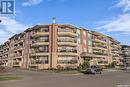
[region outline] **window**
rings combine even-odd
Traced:
[[[45,37],[39,37],[39,41],[48,42],[49,40],[48,36],[43,36]]]
[[[76,64],[78,61],[77,62],[78,58],[76,57],[66,56],[62,56],[58,58],[58,63],[61,64]]]
[[[42,28],[41,27],[40,32],[49,32],[49,29],[47,28]]]
[[[48,52],[49,50],[48,46],[42,46],[44,47],[39,47],[37,50],[37,52]]]
[[[45,56],[37,58],[36,63],[37,64],[48,64],[49,60],[48,62],[48,56]]]

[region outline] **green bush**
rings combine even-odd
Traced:
[[[84,61],[83,63],[79,65],[78,69],[79,71],[84,70],[85,70],[90,67],[90,65],[89,61]]]
[[[6,71],[5,67],[1,66],[0,67],[0,72],[6,72]]]
[[[106,66],[106,68],[115,68],[115,67],[117,64],[117,62],[113,61],[115,62],[113,62]]]
[[[58,73],[59,71],[63,71],[64,69],[61,65],[57,65],[57,69]]]

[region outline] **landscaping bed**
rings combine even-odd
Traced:
[[[14,80],[18,80],[22,79],[22,77],[16,76],[10,76],[6,75],[8,76],[4,75],[0,75],[0,81],[7,81]]]

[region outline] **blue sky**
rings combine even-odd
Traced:
[[[15,34],[23,31],[28,28],[37,24],[47,24],[52,23],[52,17],[56,17],[57,19],[57,23],[73,24],[79,27],[84,27],[90,30],[93,30],[98,31],[111,36],[118,40],[119,41],[123,44],[127,44],[130,45],[130,0],[15,0],[15,15],[2,15],[1,14],[0,19],[2,19],[2,23],[0,25],[0,44],[1,44],[6,41],[9,37]]]

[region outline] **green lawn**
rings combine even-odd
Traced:
[[[5,81],[14,80],[18,80],[22,79],[22,77],[14,76],[0,76],[0,81]]]

